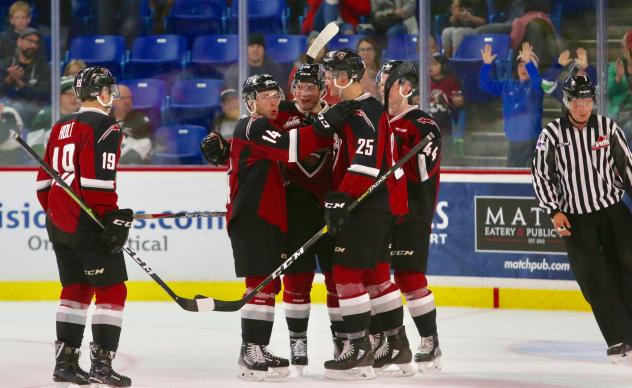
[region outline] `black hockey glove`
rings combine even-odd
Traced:
[[[342,126],[345,120],[361,107],[360,102],[353,100],[343,101],[336,104],[329,109],[323,114],[317,115],[314,124],[313,124],[316,131],[323,137],[332,137]]]
[[[226,164],[229,158],[230,144],[217,132],[211,132],[203,139],[200,146],[203,155],[208,162],[216,166]]]
[[[111,253],[115,254],[120,252],[127,241],[129,232],[133,222],[133,211],[130,209],[119,209],[117,210],[113,210],[105,214],[104,222],[105,227],[101,235],[101,240],[107,247],[111,249]]]
[[[324,219],[328,229],[328,233],[332,236],[334,236],[342,230],[344,224],[348,222],[350,217],[348,208],[354,199],[344,192],[330,192],[325,196],[324,205]]]

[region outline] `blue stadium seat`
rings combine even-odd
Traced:
[[[238,39],[238,35],[207,35],[197,37],[194,42],[191,54],[191,60],[189,64],[189,69],[194,75],[212,78],[223,78],[223,74],[229,65],[238,61],[239,54]]]
[[[266,36],[266,55],[281,65],[291,65],[300,55],[306,51],[306,37],[303,35],[291,35],[275,34]]]
[[[222,34],[227,11],[226,0],[176,0],[170,10],[170,14],[166,19],[166,29],[168,33],[184,35],[191,44],[197,35],[218,34]]]
[[[153,164],[204,164],[203,157],[200,150],[200,144],[207,132],[206,128],[200,126],[190,125],[174,125],[159,128],[156,132],[156,147],[157,151],[153,156],[152,160]]]
[[[211,124],[215,113],[220,110],[220,93],[223,87],[223,81],[214,79],[191,79],[176,81],[171,89],[169,106],[166,111],[166,120],[170,123],[189,124],[198,125],[208,128]]]
[[[151,78],[159,76],[164,76],[171,72],[180,71],[185,63],[187,50],[185,38],[181,36],[168,34],[166,35],[154,35],[137,37],[134,41],[130,58],[126,66],[125,74],[126,78]]]
[[[394,59],[392,60],[419,61],[419,53],[417,50],[417,46],[418,36],[413,34],[403,34],[405,35],[390,36],[388,40],[387,46],[385,51],[384,60]]]
[[[492,45],[492,52],[497,55],[495,66],[497,77],[502,79],[511,76],[511,44],[509,34],[473,34],[465,37],[452,58],[449,62],[459,75],[461,79],[464,95],[467,101],[472,102],[483,102],[491,100],[495,97],[481,90],[479,86],[479,75],[482,64],[481,51],[486,44]]]
[[[165,104],[166,94],[167,89],[165,81],[158,79],[137,79],[120,82],[130,88],[132,95],[134,109],[141,111],[147,115],[154,124],[155,128],[159,126],[161,121],[161,110]]]
[[[249,23],[248,27],[250,33],[282,33],[286,32],[287,12],[285,0],[248,0],[248,19]],[[237,34],[238,28],[238,4],[244,0],[239,1],[232,1],[231,10],[232,32]]]
[[[107,67],[117,79],[121,78],[125,56],[125,44],[123,36],[109,35],[93,35],[89,36],[81,36],[77,37],[72,40],[68,54],[68,60],[76,59],[84,61],[89,66],[97,65]]]
[[[345,48],[350,48],[356,50],[357,45],[360,40],[366,36],[362,35],[354,35],[338,34],[327,44],[328,50],[339,50]]]

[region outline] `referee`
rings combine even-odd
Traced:
[[[632,193],[632,155],[622,131],[616,123],[608,118],[593,113],[596,89],[585,75],[566,78],[563,88],[566,113],[544,127],[539,137],[532,166],[533,186],[540,205],[551,216],[554,227],[564,239],[570,264],[584,297],[590,305],[599,327],[608,346],[607,355],[612,363],[632,360],[632,217],[628,208],[622,201],[623,192]]]

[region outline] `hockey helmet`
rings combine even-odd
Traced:
[[[382,66],[381,73],[390,74],[384,85],[384,105],[387,110],[389,106],[388,102],[390,90],[397,81],[398,88],[406,81],[410,82],[412,89],[407,95],[403,95],[400,87],[399,92],[402,98],[410,98],[417,87],[419,82],[419,72],[416,66],[410,61],[389,61]],[[390,63],[392,62],[400,62],[398,63]]]
[[[118,87],[116,85],[116,80],[108,69],[103,67],[87,67],[79,71],[75,77],[73,88],[76,96],[82,101],[94,98],[98,99],[104,87],[109,88],[110,95],[115,99],[119,97]]]
[[[267,74],[260,75],[254,75],[247,78],[242,87],[242,98],[244,102],[247,106],[248,101],[256,99],[257,93],[268,90],[277,90],[282,100],[284,97],[283,93],[278,83],[271,75]]]
[[[325,86],[324,76],[324,72],[320,65],[316,64],[302,64],[297,70],[295,74],[292,84],[293,89],[298,82],[308,82],[317,85],[319,90],[324,90]]]
[[[383,74],[387,74],[387,75],[391,73],[395,67],[399,66],[399,65],[404,62],[400,60],[387,60],[382,66],[378,72],[377,71],[376,80],[376,84],[380,84],[381,80]]]
[[[580,76],[576,75],[567,77],[563,85],[564,102],[566,106],[572,99],[582,99],[591,98],[595,100],[597,93],[595,87],[585,74]]]
[[[336,50],[328,52],[325,56],[322,63],[323,69],[331,71],[335,81],[340,71],[345,71],[349,80],[354,80],[358,81],[363,77],[365,70],[365,66],[364,61],[360,55],[353,50],[346,48],[347,49]]]

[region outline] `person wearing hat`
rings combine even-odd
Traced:
[[[249,35],[247,51],[248,69],[247,76],[256,75],[269,74],[275,79],[280,80],[284,79],[288,76],[283,70],[280,65],[266,55],[265,51],[266,47],[264,36],[258,33]],[[224,76],[224,87],[237,90],[239,86],[239,64],[234,62],[227,70]]]
[[[507,167],[518,167],[525,168],[529,166],[532,159],[537,139],[541,131],[542,108],[544,91],[541,86],[541,77],[538,72],[537,59],[530,44],[525,42],[520,50],[516,72],[517,79],[495,80],[491,77],[492,64],[496,57],[492,52],[491,45],[487,44],[481,51],[483,63],[479,76],[479,84],[482,90],[502,98],[504,128],[505,134],[509,142],[509,146],[507,158]]]
[[[38,30],[30,26],[20,31],[14,56],[0,59],[0,91],[7,97],[12,100],[14,105],[24,118],[33,117],[44,104],[49,103],[50,97],[50,70],[47,61],[36,54],[41,42],[41,36]],[[24,124],[28,127],[32,123],[28,122]]]
[[[220,94],[222,112],[215,117],[213,121],[213,126],[212,130],[219,132],[224,139],[229,140],[233,137],[234,129],[240,115],[240,107],[237,90],[233,89],[225,89]]]

